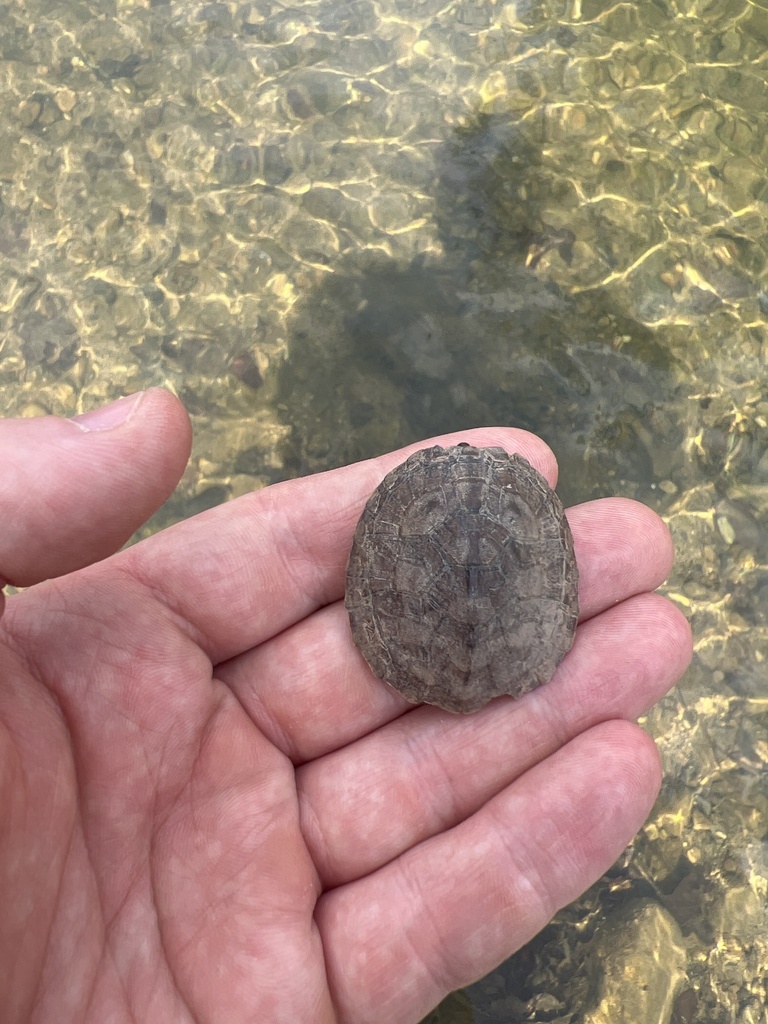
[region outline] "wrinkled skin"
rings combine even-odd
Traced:
[[[660,782],[655,746],[633,721],[671,687],[686,667],[691,644],[686,622],[670,603],[651,592],[669,572],[672,554],[667,529],[651,511],[628,500],[602,499],[569,510],[579,564],[581,620],[575,645],[549,684],[515,702],[503,697],[475,715],[460,717],[429,707],[413,708],[371,675],[351,642],[341,597],[352,530],[367,496],[405,452],[259,491],[194,518],[109,557],[171,492],[190,451],[189,421],[177,400],[153,390],[119,408],[130,418],[106,430],[53,418],[0,422],[0,575],[19,586],[58,577],[6,600],[1,636],[0,719],[0,1016],[5,1023],[218,1022],[392,1024],[418,1020],[449,991],[481,976],[522,945],[608,868],[648,815]],[[554,484],[556,462],[541,440],[514,429],[479,429],[436,440],[498,446],[523,454]]]

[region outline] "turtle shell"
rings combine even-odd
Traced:
[[[347,568],[346,601],[353,639],[375,674],[413,702],[427,702],[455,712],[472,712],[500,694],[520,695],[549,680],[573,642],[578,615],[578,575],[571,534],[561,502],[542,476],[523,458],[498,448],[436,447],[419,450],[385,477],[368,501],[357,525]]]

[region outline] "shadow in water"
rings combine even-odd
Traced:
[[[442,256],[423,255],[403,267],[373,251],[340,261],[325,283],[295,307],[289,354],[278,380],[278,406],[293,429],[285,454],[287,470],[297,475],[339,465],[446,431],[490,424],[521,426],[542,435],[554,449],[561,464],[561,492],[568,503],[616,490],[644,494],[652,481],[670,474],[676,428],[670,411],[675,385],[668,357],[651,331],[614,307],[603,290],[571,298],[535,273],[540,258],[551,250],[568,265],[575,240],[569,229],[548,226],[535,199],[539,153],[530,140],[530,129],[505,117],[483,116],[440,147],[435,185]],[[663,459],[652,439],[661,430],[665,439]]]

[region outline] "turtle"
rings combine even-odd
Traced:
[[[502,694],[518,697],[549,680],[573,643],[578,617],[578,573],[572,536],[561,501],[542,476],[525,458],[496,447],[474,447],[465,443],[449,447],[434,446],[418,450],[386,476],[367,501],[355,530],[347,567],[345,600],[353,641],[376,676],[398,690],[409,702],[433,704],[452,712],[470,713]]]

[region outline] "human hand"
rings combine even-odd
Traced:
[[[677,609],[652,591],[669,572],[672,554],[667,530],[651,510],[625,499],[602,499],[569,511],[580,569],[581,619],[576,642],[550,683],[516,701],[504,697],[469,717],[411,705],[372,676],[352,644],[343,603],[344,570],[354,525],[370,492],[407,451],[263,490],[195,517],[101,562],[166,498],[183,470],[190,444],[187,416],[170,394],[151,390],[124,424],[92,432],[56,418],[1,422],[0,575],[21,586],[59,575],[8,600],[0,631],[0,899],[0,1014],[4,1022],[290,1022],[359,1024],[416,1021],[449,991],[473,981],[521,946],[608,868],[644,821],[660,784],[654,744],[633,722],[681,676],[690,655],[689,627]],[[556,463],[543,442],[520,430],[484,428],[441,439],[518,450],[553,482]]]

